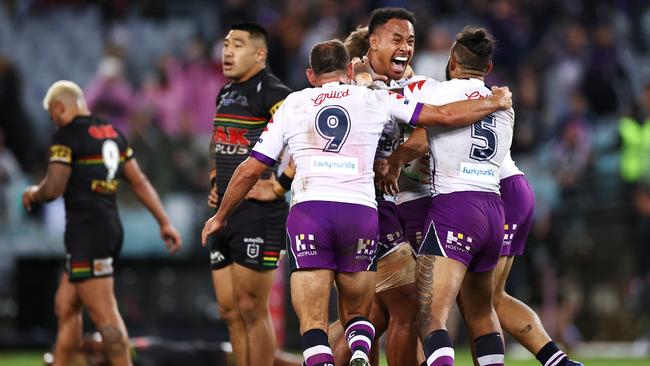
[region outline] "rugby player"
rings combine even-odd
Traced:
[[[82,91],[77,84],[69,81],[57,81],[49,88],[43,101],[43,105],[58,128],[53,138],[47,174],[40,184],[25,188],[22,199],[25,209],[30,210],[32,204],[51,201],[60,196],[64,196],[66,215],[65,237],[66,267],[56,292],[55,305],[58,327],[54,355],[54,364],[63,366],[68,364],[71,355],[82,342],[82,305],[86,306],[93,322],[104,340],[104,350],[112,365],[131,365],[126,327],[119,313],[113,289],[113,264],[120,252],[123,239],[123,230],[119,217],[116,202],[118,178],[125,178],[142,204],[150,211],[160,225],[160,234],[171,254],[178,251],[182,245],[180,236],[170,222],[157,193],[141,170],[123,134],[106,121],[92,116],[88,108]]]
[[[339,313],[352,354],[350,365],[367,365],[374,329],[368,318],[375,288],[374,260],[378,236],[378,223],[372,171],[375,149],[386,121],[393,120],[404,123],[447,126],[455,126],[479,119],[497,110],[511,106],[508,89],[494,89],[495,95],[481,100],[465,101],[437,107],[415,103],[396,93],[348,85],[354,72],[347,50],[339,40],[321,42],[312,48],[307,76],[313,87],[291,94],[277,112],[246,161],[239,166],[229,184],[218,212],[206,222],[202,235],[204,246],[209,235],[224,229],[228,217],[267,168],[274,165],[286,145],[296,162],[296,173],[292,186],[292,206],[287,221],[292,303],[300,321],[304,357],[306,366],[331,366],[335,362],[327,338],[329,292],[334,281],[339,292]]]
[[[253,365],[257,366],[272,365],[276,344],[269,308],[270,292],[284,240],[284,225],[288,207],[283,195],[269,197],[251,197],[235,210],[229,227],[212,238],[210,255],[213,284],[221,317],[226,322],[238,366]],[[218,207],[220,195],[225,191],[236,167],[245,160],[275,111],[291,91],[266,69],[267,52],[267,34],[264,28],[254,23],[234,24],[225,38],[222,56],[224,74],[230,81],[217,95],[213,134],[210,144],[212,186],[208,200],[209,206]],[[263,176],[269,179],[274,169],[269,167]],[[268,179],[261,179],[258,184],[274,184]],[[287,177],[281,176],[278,180],[282,182]]]
[[[454,352],[451,339],[446,329],[447,318],[458,295],[472,339],[477,365],[504,365],[504,346],[498,321],[492,302],[494,287],[494,269],[498,261],[503,241],[504,209],[499,193],[499,169],[510,148],[514,123],[514,112],[510,109],[489,115],[470,126],[449,131],[430,127],[425,130],[432,161],[432,189],[433,197],[425,228],[426,232],[417,259],[417,283],[420,306],[418,317],[418,327],[428,365],[454,365]],[[490,93],[483,80],[492,68],[491,57],[494,47],[494,39],[482,28],[466,27],[457,37],[450,54],[447,70],[449,81],[441,82],[430,80],[416,83],[404,89],[405,95],[417,100],[434,104],[448,103],[452,101],[486,98]],[[388,192],[397,191],[396,177],[401,163],[413,159],[409,157],[389,159]]]

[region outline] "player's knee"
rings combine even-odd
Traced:
[[[98,329],[102,337],[102,341],[104,349],[106,353],[109,357],[117,356],[122,354],[127,351],[128,345],[128,341],[125,333],[117,326],[112,324],[108,324],[103,326]]]
[[[268,304],[262,303],[262,299],[254,294],[244,293],[238,299],[238,306],[240,314],[244,321],[248,324],[256,322],[259,319],[264,317],[268,315]]]
[[[227,306],[219,305],[218,309],[221,317],[227,324],[232,324],[243,321],[239,310],[234,306]]]
[[[495,291],[493,295],[493,305],[496,309],[508,295],[504,290],[495,289]]]
[[[74,317],[78,315],[81,309],[75,304],[69,301],[65,301],[57,298],[55,301],[55,313],[56,317],[60,320],[67,319]]]

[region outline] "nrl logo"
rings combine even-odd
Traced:
[[[254,258],[258,257],[259,253],[259,245],[252,243],[251,243],[247,245],[247,254],[250,258]]]

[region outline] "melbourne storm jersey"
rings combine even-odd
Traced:
[[[504,179],[516,175],[522,175],[524,174],[516,165],[514,161],[511,156],[511,152],[509,150],[504,160],[500,170],[500,179]]]
[[[399,94],[383,90],[371,90],[367,88],[335,82],[326,84],[321,87],[309,88],[291,94],[277,112],[250,155],[272,166],[286,144],[296,163],[296,175],[292,183],[293,203],[308,201],[329,201],[360,204],[376,208],[373,178],[373,164],[378,142],[387,121],[393,120],[405,123],[415,123],[422,108],[421,104],[412,101]]]
[[[223,195],[237,166],[249,156],[251,150],[259,138],[273,114],[291,91],[268,71],[264,69],[250,79],[242,83],[229,83],[222,88],[216,100],[216,112],[213,123],[214,127],[213,138],[215,148],[214,152],[216,160],[216,177],[217,191]],[[264,177],[271,175],[269,170]]]
[[[117,216],[116,195],[119,180],[122,176],[124,163],[133,157],[133,152],[123,134],[116,129],[109,123],[98,118],[90,116],[79,116],[65,126],[58,129],[54,136],[50,151],[50,163],[57,163],[69,165],[72,169],[64,195],[67,222],[72,223],[103,215]]]
[[[510,109],[505,111],[498,111],[469,126],[455,129],[447,129],[435,127],[427,129],[431,158],[432,180],[432,195],[463,191],[482,191],[499,193],[500,168],[511,146],[514,123],[514,111]],[[405,95],[410,96],[415,100],[429,104],[440,105],[462,100],[477,99],[489,96],[491,92],[480,79],[454,79],[447,82],[427,81],[412,88],[405,88]]]

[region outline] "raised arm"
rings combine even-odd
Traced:
[[[71,168],[69,165],[57,163],[49,163],[46,175],[38,185],[33,185],[26,188],[23,193],[22,200],[23,206],[27,211],[31,211],[31,204],[36,203],[48,202],[53,200],[62,195],[66,188],[71,172]]]
[[[206,222],[202,231],[202,245],[205,246],[209,235],[220,230],[225,226],[227,219],[232,212],[241,202],[249,191],[268,167],[268,165],[255,158],[249,157],[237,167],[229,183],[217,213]]]
[[[137,198],[151,213],[159,224],[161,237],[165,242],[168,251],[172,254],[179,250],[182,245],[182,241],[178,232],[171,223],[165,211],[157,192],[146,176],[141,170],[135,158],[126,161],[124,165],[124,173],[126,180],[130,185]]]
[[[472,124],[486,116],[499,110],[503,110],[511,108],[512,104],[512,94],[507,87],[492,87],[493,94],[485,98],[474,100],[460,101],[438,106],[423,104],[422,108],[415,122],[416,125],[422,126],[459,127]]]

